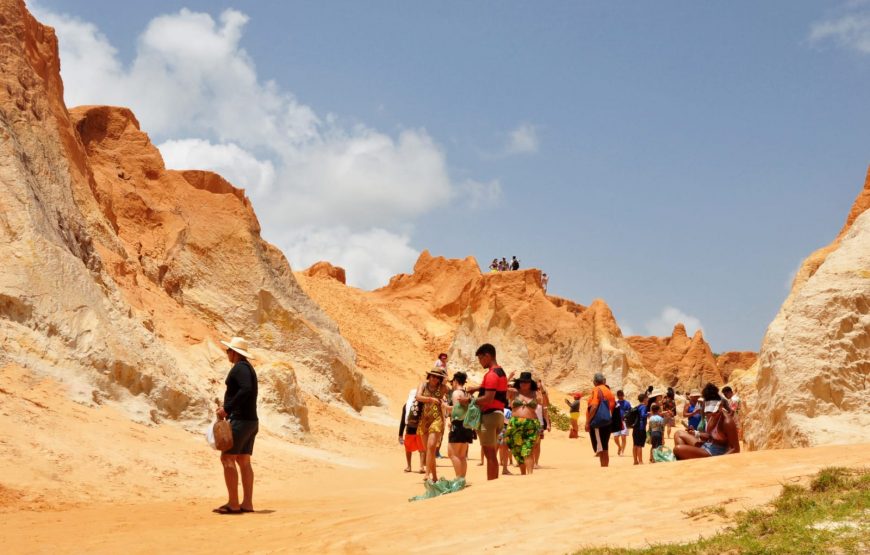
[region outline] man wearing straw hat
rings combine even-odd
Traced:
[[[234,337],[228,342],[220,341],[226,348],[226,352],[229,362],[233,365],[225,381],[227,387],[223,403],[216,411],[218,418],[228,418],[232,427],[233,443],[232,448],[222,453],[221,458],[228,495],[228,502],[213,511],[222,514],[237,514],[254,511],[252,501],[254,477],[251,461],[255,437],[258,431],[258,418],[256,408],[258,389],[256,372],[248,360],[251,356],[248,351],[247,341],[240,337]],[[243,491],[243,500],[239,503],[238,492],[239,475],[241,475]]]

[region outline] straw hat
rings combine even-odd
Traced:
[[[251,358],[252,356],[248,351],[248,342],[244,339],[240,337],[232,337],[230,341],[228,342],[221,340],[220,343],[232,350],[236,352],[246,358]]]
[[[689,398],[696,397],[701,397],[701,394],[699,390],[695,389],[691,391],[688,396]]]
[[[446,371],[442,367],[437,367],[427,372],[427,378],[430,376],[434,376],[442,378],[442,380],[446,380],[448,376]]]
[[[662,390],[658,389],[654,389],[652,393],[649,394],[648,398],[652,399],[658,396],[664,396],[665,394]]]

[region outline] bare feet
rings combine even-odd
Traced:
[[[508,468],[503,468],[502,471],[502,475],[512,475],[514,474],[507,469]]]

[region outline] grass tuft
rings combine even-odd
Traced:
[[[787,484],[777,498],[767,506],[737,513],[733,518],[733,525],[712,537],[685,544],[656,544],[643,549],[597,548],[584,549],[576,553],[597,555],[612,554],[639,555],[668,554],[677,555],[775,553],[802,554],[833,553],[870,553],[870,469],[851,469],[831,467],[821,470],[810,482],[809,487]],[[683,512],[690,519],[712,514],[728,518],[722,503]]]

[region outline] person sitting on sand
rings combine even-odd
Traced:
[[[417,388],[416,400],[423,405],[417,433],[426,449],[426,478],[433,481],[438,481],[436,462],[436,451],[441,442],[444,426],[444,417],[443,408],[448,391],[444,382],[447,376],[446,371],[440,368],[428,371],[426,381]]]
[[[507,425],[505,433],[506,444],[523,475],[533,473],[534,465],[533,451],[541,429],[541,425],[536,412],[539,403],[537,393],[537,384],[532,378],[531,372],[521,372],[520,376],[513,382],[513,388],[509,390],[509,397],[512,415]]]
[[[646,402],[649,397],[645,392],[638,395],[638,404],[635,408],[638,413],[637,420],[634,425],[632,433],[633,445],[633,453],[634,465],[643,464],[643,448],[645,444],[647,435],[646,428],[648,414]]]
[[[699,400],[701,395],[698,390],[693,390],[689,395],[689,400],[684,404],[683,415],[687,420],[687,426],[689,431],[693,431],[697,430],[701,422],[703,415],[703,404]]]
[[[651,415],[648,420],[648,430],[651,444],[651,448],[649,458],[649,463],[654,463],[654,453],[655,449],[662,446],[664,442],[665,419],[661,416],[661,406],[657,403],[653,403],[650,409]]]
[[[419,419],[419,404],[416,400],[416,389],[412,389],[409,394],[409,397],[402,409],[399,432],[399,441],[404,447],[406,459],[406,465],[405,472],[412,472],[412,456],[413,452],[419,452],[420,464],[419,474],[424,474],[425,458],[425,448],[417,434],[417,430]]]
[[[741,452],[736,424],[727,401],[721,398],[717,387],[709,382],[702,391],[706,421],[705,432],[698,432],[680,431],[675,434],[675,446],[673,452],[678,460],[716,456]]]
[[[601,467],[609,467],[609,454],[610,420],[599,426],[593,426],[600,403],[607,403],[608,412],[611,416],[615,407],[616,400],[612,392],[606,385],[606,379],[602,373],[596,373],[593,378],[593,390],[588,402],[585,430],[589,432],[593,449],[600,462]]]
[[[573,400],[566,399],[565,402],[569,408],[569,415],[571,423],[571,429],[569,433],[569,438],[578,438],[579,434],[579,423],[581,400],[583,393],[577,392],[572,395]]]
[[[451,382],[453,389],[451,394],[452,406],[450,419],[451,423],[448,439],[448,455],[453,464],[456,477],[465,477],[467,472],[467,461],[468,449],[473,440],[473,430],[464,427],[463,423],[470,399],[465,390],[467,375],[463,372],[455,372]]]
[[[618,390],[616,395],[617,397],[616,405],[620,416],[619,420],[620,428],[619,432],[613,432],[614,441],[618,448],[618,456],[622,456],[626,447],[627,437],[629,429],[625,424],[624,419],[632,408],[630,403],[625,399],[623,390]]]
[[[255,438],[258,432],[257,398],[258,394],[258,384],[256,372],[250,362],[247,342],[243,338],[234,337],[228,342],[220,341],[226,348],[227,359],[233,365],[225,381],[226,387],[223,403],[216,411],[218,418],[227,418],[231,425],[233,440],[233,447],[220,455],[228,496],[228,502],[213,511],[222,514],[239,514],[245,512],[253,512],[253,498],[254,475],[251,462]],[[240,504],[238,496],[238,486],[240,474],[244,496]]]

